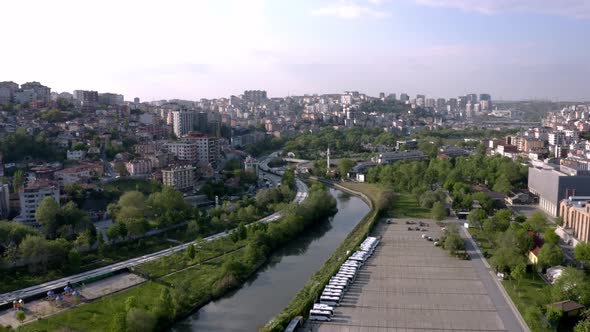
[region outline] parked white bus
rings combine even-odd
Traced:
[[[323,304],[331,306],[338,306],[340,302],[340,298],[336,297],[326,296],[321,296],[320,299],[320,303]]]
[[[316,310],[312,309],[311,311],[310,309],[310,314],[309,319],[313,321],[331,321],[332,314],[330,311],[322,310]]]

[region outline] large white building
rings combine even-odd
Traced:
[[[18,90],[19,86],[18,84],[11,81],[8,81],[4,82],[0,82],[0,104],[2,104],[13,101],[15,92]]]
[[[196,146],[196,154],[197,162],[201,163],[210,164],[214,169],[217,165],[217,162],[219,158],[220,150],[217,138],[210,136],[193,132],[181,138],[181,141],[186,143],[195,144]]]
[[[193,163],[197,163],[198,159],[197,154],[197,144],[192,142],[182,141],[180,142],[170,142],[165,145],[166,149],[175,156],[178,160],[187,161]]]
[[[189,190],[194,188],[196,178],[195,173],[196,168],[193,166],[188,165],[184,166],[174,167],[166,170],[162,170],[162,181],[165,186],[169,186],[175,188],[176,190],[183,191]]]
[[[137,160],[133,160],[125,163],[126,168],[128,172],[131,176],[151,174],[153,166],[153,164],[151,160],[147,159],[139,159]]]
[[[174,134],[178,137],[184,136],[193,130],[194,120],[195,113],[191,111],[171,111],[173,130]]]
[[[21,85],[21,90],[26,91],[33,91],[35,96],[35,100],[47,103],[48,102],[50,101],[51,95],[51,89],[48,87],[44,86],[38,82],[29,82]]]
[[[25,187],[20,190],[19,194],[21,211],[18,220],[24,223],[31,224],[36,223],[35,214],[37,209],[44,198],[50,196],[59,204],[60,200],[60,193],[58,184],[52,181],[39,179],[30,183]]]

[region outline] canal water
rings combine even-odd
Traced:
[[[239,288],[227,294],[222,298],[208,304],[186,319],[176,324],[172,330],[176,332],[195,331],[256,331],[262,327],[273,317],[285,308],[312,275],[316,272],[356,225],[371,209],[360,199],[337,190],[329,189],[331,195],[335,197],[337,201],[338,212],[331,218],[320,222],[310,228],[302,235],[285,246],[276,251],[262,268]]]

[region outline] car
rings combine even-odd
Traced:
[[[426,234],[422,234],[422,237],[423,239],[426,238]]]
[[[408,231],[412,231],[414,229],[412,227],[408,227]]]
[[[435,243],[434,241],[434,246],[436,246],[437,247],[441,245],[440,242],[436,241]]]
[[[433,241],[433,238],[429,236],[427,238],[428,241]]]
[[[420,228],[419,227],[415,227],[416,232],[417,231],[420,231]]]
[[[391,224],[391,219],[387,218],[389,219],[386,219],[386,223],[389,224]]]
[[[408,225],[411,223],[408,221],[404,222]]]

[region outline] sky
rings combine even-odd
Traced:
[[[270,97],[307,94],[338,93],[353,90],[376,96],[379,92],[449,98],[470,93],[490,93],[495,100],[540,99],[578,101],[590,99],[590,1],[586,0],[168,0],[19,0],[0,2],[0,29],[3,39],[0,55],[0,81],[38,81],[59,92],[79,89],[121,93],[129,100],[139,96],[142,100],[215,98],[241,94],[244,90],[257,89],[267,90]]]

